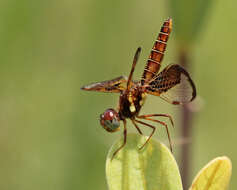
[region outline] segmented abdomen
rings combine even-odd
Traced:
[[[147,83],[154,77],[159,70],[161,65],[161,62],[163,58],[169,36],[172,29],[172,19],[170,18],[165,21],[164,22],[157,39],[154,44],[153,48],[152,49],[146,65],[144,70],[143,75],[141,80],[142,84]]]

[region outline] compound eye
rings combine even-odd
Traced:
[[[119,130],[120,121],[118,113],[113,109],[107,109],[104,113],[100,115],[100,122],[103,128],[105,129],[109,132],[114,132]]]

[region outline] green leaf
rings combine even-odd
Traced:
[[[106,170],[107,182],[110,190],[182,190],[182,184],[180,175],[178,167],[176,162],[173,156],[167,147],[152,138],[146,146],[142,150],[138,150],[148,137],[134,134],[129,134],[127,138],[127,142],[124,148],[111,160],[113,154],[122,143],[123,141],[123,137],[113,145],[108,154],[106,164]]]
[[[232,165],[230,159],[224,156],[225,157],[219,157],[215,159],[210,162],[198,173],[193,182],[191,188],[190,186],[190,190],[226,190],[228,187],[231,175],[232,167]]]

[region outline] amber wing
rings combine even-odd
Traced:
[[[115,79],[100,82],[94,83],[84,86],[81,88],[82,90],[93,91],[107,92],[118,93],[125,89],[124,85],[127,83],[127,77],[121,76],[120,77],[114,78]]]
[[[180,66],[176,64],[175,64],[167,66],[162,72],[161,72],[152,79],[146,87],[146,93],[154,95],[159,96],[164,99],[170,103],[175,104],[180,104],[187,103],[193,100],[196,96],[196,89],[194,84],[187,71]]]
[[[172,29],[172,19],[169,18],[164,22],[157,39],[155,42],[150,54],[149,58],[145,67],[141,81],[142,85],[145,84],[149,83],[149,82],[158,72],[160,68],[161,64],[166,48],[167,43],[170,33]]]

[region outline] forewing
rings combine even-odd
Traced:
[[[196,89],[194,84],[187,71],[180,66],[175,64],[174,65],[170,65],[165,68],[165,69],[152,79],[146,87],[146,93],[154,95],[159,96],[164,99],[170,103],[175,104],[180,104],[187,103],[193,100],[196,96]]]
[[[109,92],[114,93],[118,93],[125,89],[126,88],[122,85],[126,84],[127,80],[127,77],[121,76],[116,78],[115,78],[111,80],[104,81],[90,84],[82,87],[81,89],[83,90],[92,91]]]

